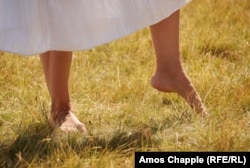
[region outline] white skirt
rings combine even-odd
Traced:
[[[50,50],[73,51],[85,50],[111,41],[131,33],[139,29],[149,26],[158,22],[167,17],[187,3],[187,0],[0,0],[0,50],[10,52],[17,53],[23,55],[32,55],[42,53]]]

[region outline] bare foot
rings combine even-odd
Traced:
[[[208,114],[206,109],[202,102],[202,101],[199,95],[188,78],[183,71],[179,73],[177,74],[179,75],[174,74],[176,75],[161,74],[160,72],[157,72],[152,76],[151,81],[151,85],[156,89],[163,92],[173,92],[178,94],[183,97],[186,101],[193,109],[202,114],[202,116],[204,116]]]
[[[59,115],[53,116],[50,119],[50,125],[53,127],[59,127],[62,131],[67,132],[74,132],[79,131],[85,134],[87,134],[87,130],[84,124],[81,122],[79,120],[73,113],[73,112],[70,111]]]

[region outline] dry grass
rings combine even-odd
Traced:
[[[184,67],[204,100],[211,115],[207,121],[203,122],[185,103],[181,98],[174,94],[162,94],[150,87],[149,80],[155,65],[154,54],[148,29],[141,30],[127,37],[91,50],[80,52],[75,52],[71,76],[71,90],[73,105],[76,113],[89,129],[93,136],[83,137],[77,134],[66,135],[58,131],[51,131],[46,125],[49,108],[49,98],[38,57],[22,57],[8,53],[1,53],[0,58],[0,151],[0,167],[118,167],[133,167],[133,151],[250,151],[250,77],[249,73],[250,65],[250,0],[244,0],[194,0],[182,10],[181,31],[181,49]]]

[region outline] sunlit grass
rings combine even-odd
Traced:
[[[70,81],[70,89],[74,111],[87,126],[91,135],[85,138],[78,134],[67,135],[59,131],[53,132],[46,126],[49,109],[49,98],[38,56],[28,58],[8,53],[1,53],[0,61],[0,167],[118,167],[133,167],[133,157],[134,151],[250,151],[250,51],[250,0],[202,0],[204,1],[194,0],[181,11],[181,49],[183,65],[204,101],[210,113],[210,117],[206,121],[202,122],[201,118],[192,111],[180,97],[174,94],[166,94],[158,92],[151,87],[149,80],[154,71],[155,61],[149,30],[146,28],[116,41],[87,51],[75,52]]]

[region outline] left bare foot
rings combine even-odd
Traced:
[[[170,74],[159,72],[157,72],[152,76],[151,81],[151,85],[156,89],[163,92],[173,92],[178,94],[183,97],[190,106],[192,108],[198,112],[202,114],[202,116],[204,116],[208,114],[206,109],[199,95],[184,72],[180,72],[177,74]]]

